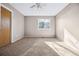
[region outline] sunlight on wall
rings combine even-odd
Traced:
[[[54,50],[61,56],[75,56],[75,54],[74,54],[70,51],[64,48],[53,42],[45,42],[48,46]]]
[[[64,56],[74,56],[72,55],[76,56],[74,55],[79,55],[79,44],[77,39],[65,28],[64,31],[64,41],[60,42],[53,42],[45,41],[46,44],[51,48],[56,51],[59,55]]]
[[[68,45],[74,49],[75,49],[79,48],[79,46],[76,45],[79,45],[78,42],[78,40],[66,29],[64,29],[64,42]]]

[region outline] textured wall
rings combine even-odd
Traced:
[[[25,37],[55,37],[55,17],[51,16],[29,16],[25,17],[25,18],[24,22],[25,20],[25,25],[24,23],[25,26],[25,30],[24,28],[25,32]],[[45,29],[46,30],[39,30],[38,28],[38,24],[37,26],[38,22],[38,19],[49,19],[50,21],[50,29],[49,30]]]
[[[64,38],[64,29],[65,29],[71,33],[76,39],[79,39],[79,4],[77,3],[73,3],[71,4],[70,4],[59,13],[56,17],[56,34],[58,38],[63,40]]]

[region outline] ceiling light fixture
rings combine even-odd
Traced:
[[[29,8],[42,8],[42,5],[40,3],[36,3]]]

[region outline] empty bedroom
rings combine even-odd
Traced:
[[[79,56],[79,3],[0,3],[0,56]]]

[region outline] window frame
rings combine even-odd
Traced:
[[[39,30],[50,30],[51,28],[51,23],[50,19],[46,18],[45,19],[43,18],[39,18],[37,22],[38,24],[37,23],[38,29]],[[43,22],[44,22],[44,21],[49,23],[48,27],[49,25],[49,28],[39,28],[40,24],[38,23]]]

